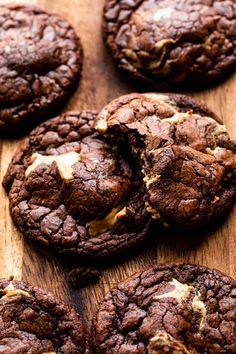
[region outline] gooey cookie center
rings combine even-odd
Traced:
[[[114,226],[114,225],[118,220],[123,218],[126,214],[126,207],[119,206],[117,207],[112,209],[112,210],[105,218],[101,219],[96,219],[86,223],[86,225],[89,229],[90,236],[92,236],[92,237],[105,232]]]

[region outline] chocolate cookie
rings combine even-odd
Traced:
[[[113,289],[105,296],[94,319],[92,331],[93,337],[93,353],[140,354],[175,353],[198,354],[236,353],[236,282],[231,278],[214,269],[209,269],[203,266],[187,264],[172,264],[170,265],[157,266],[142,273],[136,274]]]
[[[20,281],[10,281],[2,279],[0,282],[0,354],[48,354],[52,353],[85,354],[86,339],[82,322],[79,316],[74,309],[55,299],[53,295],[43,290]]]
[[[24,142],[16,153],[9,167],[3,182],[4,186],[9,193],[11,215],[16,224],[25,236],[46,246],[52,246],[59,252],[86,256],[101,257],[116,254],[127,248],[131,247],[142,240],[147,233],[151,219],[145,209],[144,200],[145,187],[135,169],[124,156],[125,151],[112,144],[106,143],[93,128],[94,120],[96,116],[96,112],[70,112],[46,122],[34,130]]]
[[[187,96],[182,95],[149,93],[151,94],[129,94],[116,99],[106,106],[98,116],[96,126],[100,132],[120,140],[122,144],[126,142],[143,175],[143,179],[147,187],[146,204],[147,211],[151,213],[153,218],[157,219],[167,226],[184,228],[201,227],[224,215],[232,206],[236,198],[236,144],[229,138],[225,127],[213,113]]]
[[[208,85],[221,78],[234,69],[236,65],[236,3],[232,0],[194,0],[190,1],[180,0],[107,0],[104,10],[104,31],[105,41],[118,67],[124,71],[131,77],[145,81],[155,87],[173,89],[173,87],[182,88],[183,83],[192,89]]]
[[[0,101],[1,105],[0,110],[0,130],[9,131],[15,125],[19,126],[31,124],[38,114],[50,115],[62,105],[78,81],[80,77],[82,66],[82,50],[80,42],[73,28],[64,20],[57,15],[51,14],[34,7],[12,5],[0,6],[0,25],[1,29],[0,38]]]

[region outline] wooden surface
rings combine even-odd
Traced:
[[[83,316],[88,326],[90,322],[92,314],[107,290],[115,284],[133,273],[144,269],[151,264],[158,262],[187,261],[199,263],[211,267],[215,267],[229,275],[236,277],[236,207],[230,214],[224,224],[215,231],[204,235],[201,242],[194,247],[189,248],[178,246],[178,241],[171,240],[157,230],[152,241],[146,247],[142,246],[140,251],[136,256],[122,264],[105,270],[99,282],[95,285],[89,286],[82,290],[74,290],[70,288],[59,260],[27,243],[13,225],[9,215],[7,198],[1,186],[0,193],[0,277],[8,277],[12,275],[17,279],[22,279],[52,292],[65,301],[74,305]],[[104,0],[36,0],[20,1],[12,1],[12,2],[38,5],[43,8],[59,14],[69,21],[76,29],[81,39],[85,55],[84,59],[83,76],[77,91],[64,110],[99,109],[112,99],[120,95],[134,90],[113,67],[111,60],[103,45],[101,30],[101,17]],[[235,109],[236,87],[236,74],[225,83],[212,90],[193,94],[222,117],[226,126],[232,137],[236,139],[236,113]],[[7,141],[0,141],[0,180],[3,176],[14,152],[21,141]]]

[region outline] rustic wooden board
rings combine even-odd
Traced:
[[[136,271],[143,270],[151,264],[158,262],[183,261],[197,262],[210,267],[215,267],[236,278],[236,207],[230,214],[224,224],[204,237],[201,242],[192,247],[186,247],[162,234],[157,229],[152,241],[131,259],[122,264],[105,270],[99,282],[95,285],[89,286],[82,290],[74,290],[69,285],[59,260],[26,242],[14,226],[9,215],[8,206],[8,201],[2,187],[0,189],[0,277],[8,277],[12,275],[17,279],[22,279],[52,292],[60,298],[74,305],[83,316],[88,326],[94,311],[107,290],[115,284]],[[100,109],[112,99],[124,93],[130,92],[135,89],[125,82],[119,73],[115,70],[103,44],[101,30],[101,17],[104,0],[35,0],[21,1],[17,0],[11,2],[34,4],[61,15],[73,25],[81,38],[85,54],[82,80],[75,95],[73,96],[65,110],[72,109],[76,110],[85,109]],[[236,116],[235,109],[236,87],[236,74],[226,82],[215,89],[193,94],[222,117],[232,137],[236,138]],[[0,179],[2,179],[11,158],[16,148],[22,141],[0,141]]]

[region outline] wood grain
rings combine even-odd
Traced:
[[[37,248],[24,240],[12,223],[8,209],[8,201],[1,186],[0,193],[0,277],[8,277],[13,274],[16,279],[22,279],[51,291],[60,298],[74,305],[82,315],[89,327],[92,315],[107,290],[115,284],[133,273],[144,269],[150,265],[157,262],[190,261],[217,268],[236,278],[236,207],[230,214],[226,221],[216,230],[200,235],[202,240],[193,247],[178,245],[177,235],[168,236],[158,230],[154,230],[152,240],[147,246],[142,248],[134,257],[121,264],[106,269],[98,283],[87,287],[82,290],[75,290],[70,287],[59,259]],[[84,49],[84,59],[83,78],[77,90],[65,110],[95,109],[99,110],[112,99],[120,95],[134,90],[115,69],[103,45],[101,29],[101,17],[104,0],[59,0],[55,1],[47,0],[35,0],[21,1],[17,0],[11,2],[36,5],[61,15],[73,25],[81,38]],[[236,74],[223,84],[214,89],[198,93],[192,94],[207,105],[223,118],[224,122],[232,137],[236,138],[236,115],[235,110],[236,84]],[[0,141],[0,175],[1,181],[8,164],[16,148],[22,141]],[[195,237],[189,232],[188,238]]]

